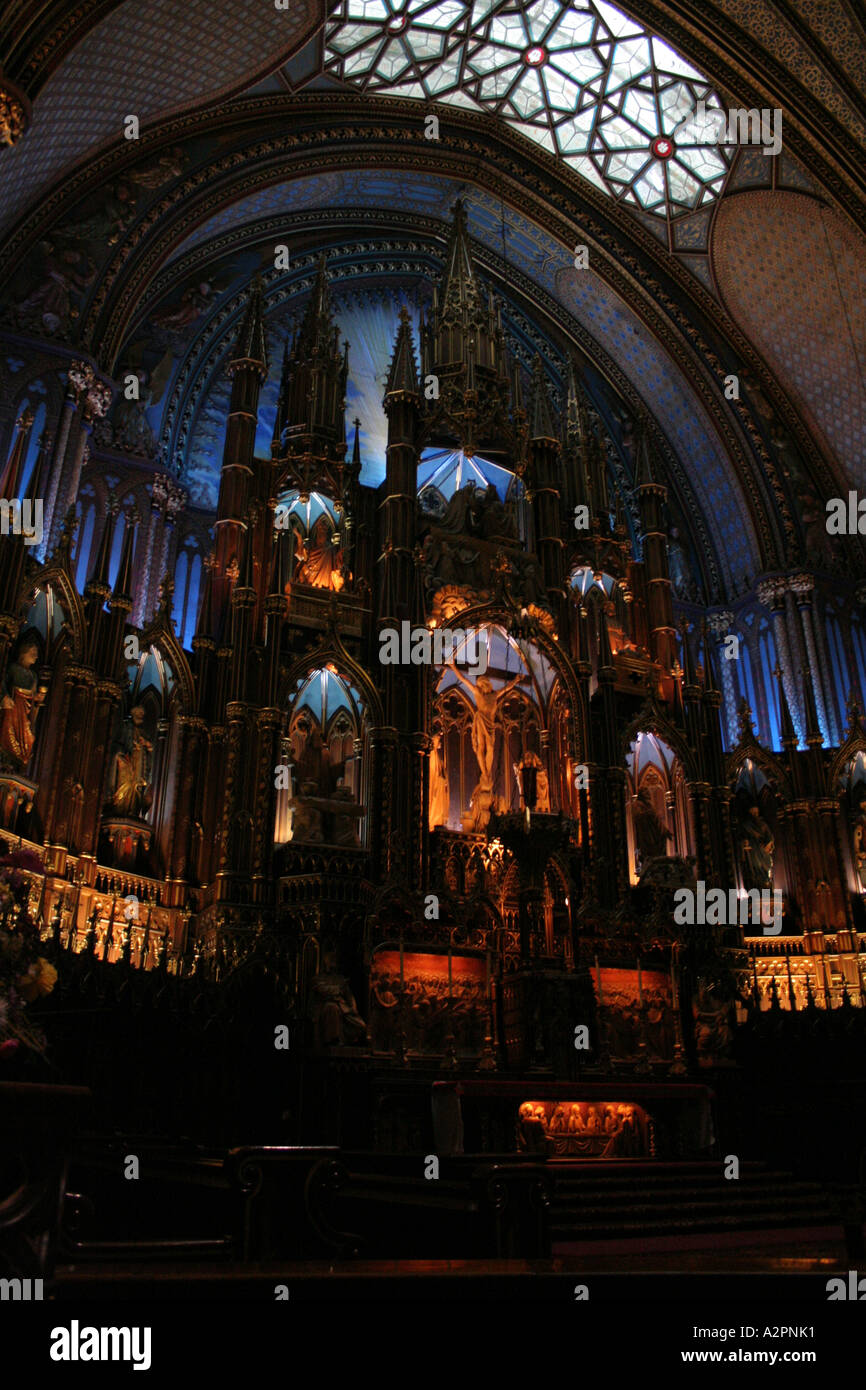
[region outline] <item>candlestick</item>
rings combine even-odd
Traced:
[[[644,1004],[644,1000],[642,982],[642,973],[640,956],[637,960],[638,987],[640,1008],[643,1008]]]
[[[488,949],[486,952],[486,968],[485,991],[486,997],[490,998],[491,988],[491,954]]]
[[[603,995],[601,975],[598,957],[594,956],[594,961],[596,973],[596,979],[598,999],[598,1003],[599,1007],[603,1006]]]

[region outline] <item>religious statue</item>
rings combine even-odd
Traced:
[[[153,745],[146,737],[144,732],[145,710],[142,705],[134,705],[124,721],[115,746],[112,773],[111,807],[120,816],[132,818],[143,818],[152,803],[152,788],[150,784]]]
[[[526,1153],[546,1154],[548,1150],[544,1106],[538,1103],[525,1102],[520,1105],[518,1115],[518,1149]]]
[[[345,803],[345,808],[333,806],[332,811],[333,826],[331,840],[334,845],[359,847],[360,839],[357,827],[357,809],[352,789],[341,782],[334,790],[331,797],[332,803]]]
[[[34,640],[24,642],[14,660],[9,662],[4,677],[0,725],[0,752],[18,768],[25,768],[30,759],[35,741],[33,726],[38,709],[44,698],[44,689],[37,689],[37,678],[32,668],[39,659],[39,646]]]
[[[306,711],[302,709],[292,722],[289,738],[293,763],[296,770],[295,780],[299,783],[311,782],[315,789],[310,795],[317,795],[320,786],[323,768],[323,743],[320,730]]]
[[[319,789],[314,781],[304,781],[301,786],[301,795],[296,795],[291,804],[292,816],[292,833],[291,837],[293,841],[322,843],[324,839],[322,828],[322,813],[320,809],[309,804],[309,799],[317,797]]]
[[[668,563],[672,589],[677,598],[684,599],[693,597],[695,585],[691,569],[677,527],[671,527],[668,543]]]
[[[751,804],[739,823],[738,834],[740,845],[743,886],[746,891],[772,889],[773,885],[774,841],[773,833],[761,816],[759,805],[755,802]]]
[[[500,501],[495,485],[491,482],[481,497],[480,506],[477,513],[481,533],[487,540],[517,540],[515,520],[513,512]]]
[[[432,831],[438,826],[447,825],[450,808],[450,792],[442,746],[443,736],[438,732],[433,735],[430,757],[429,820],[429,826]]]
[[[537,565],[530,559],[521,557],[519,568],[518,584],[527,603],[538,605],[545,605],[548,601],[547,595],[542,584]]]
[[[297,582],[315,587],[339,590],[344,586],[341,568],[342,551],[333,542],[333,524],[328,516],[323,514],[317,521],[305,546],[298,554]]]
[[[549,780],[547,772],[539,755],[533,752],[527,752],[519,764],[514,764],[514,770],[520,795],[520,810],[528,809],[539,814],[550,814]]]
[[[471,730],[471,743],[479,768],[479,788],[492,788],[497,713],[502,700],[526,678],[521,672],[499,691],[495,690],[489,677],[484,675],[478,676],[474,684],[451,662],[449,666],[459,680],[473,696],[475,707]]]
[[[632,809],[635,843],[639,859],[638,871],[642,874],[652,859],[663,857],[667,854],[667,842],[673,838],[672,833],[663,822],[652,803],[649,788],[644,786],[639,791],[635,800],[632,804]]]
[[[646,1033],[649,1052],[653,1056],[665,1059],[673,1057],[674,1041],[674,1016],[672,1006],[665,994],[660,991],[649,991],[646,1003]]]
[[[152,456],[156,448],[156,441],[146,415],[146,405],[144,401],[135,399],[128,401],[122,396],[115,405],[112,417],[115,447],[140,456]]]
[[[337,971],[336,952],[327,949],[323,954],[321,967],[312,981],[309,1010],[314,1029],[316,1047],[362,1045],[368,1042],[367,1026],[360,1015],[348,981],[345,976]]]
[[[476,484],[470,480],[465,483],[462,488],[455,492],[448,503],[443,516],[438,523],[440,530],[452,535],[466,534],[472,527],[472,512],[475,502]]]

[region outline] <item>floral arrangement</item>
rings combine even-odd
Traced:
[[[0,855],[0,1061],[8,1059],[22,1047],[43,1054],[46,1046],[45,1035],[28,1020],[26,1006],[52,990],[57,978],[57,971],[40,953],[39,930],[29,911],[30,873],[44,873],[43,866],[38,856],[29,850],[16,850]]]

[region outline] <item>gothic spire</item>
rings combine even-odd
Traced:
[[[108,504],[108,511],[91,573],[88,578],[87,587],[95,587],[104,591],[106,595],[110,592],[109,570],[115,530],[115,520],[120,510],[115,495],[110,493]]]
[[[357,417],[353,422],[355,431],[354,436],[351,471],[357,479],[360,475],[362,464],[360,446],[360,433],[361,421]]]
[[[556,440],[557,436],[553,423],[547,386],[540,355],[536,355],[533,364],[530,397],[530,439]]]
[[[641,419],[636,428],[634,479],[636,487],[656,484],[652,463],[652,452],[648,425],[646,419]]]
[[[137,513],[133,510],[127,518],[122,544],[120,560],[117,577],[111,598],[116,605],[119,600],[131,601],[134,592],[133,569],[133,556],[135,537],[139,518]]]
[[[310,355],[318,351],[326,354],[330,353],[334,336],[334,329],[331,322],[331,313],[327,274],[327,259],[324,251],[320,257],[312,293],[307,303],[296,341],[293,347],[293,355]]]
[[[573,359],[569,359],[568,367],[565,421],[565,436],[568,443],[578,445],[587,438],[588,424],[585,402],[578,380],[576,366]]]
[[[419,395],[418,376],[413,335],[408,311],[404,305],[400,310],[399,317],[400,321],[388,374],[385,394],[386,398],[394,394]]]
[[[482,306],[475,276],[469,241],[466,209],[463,200],[459,198],[453,209],[454,218],[447,245],[440,303],[443,312],[466,304],[473,308]]]
[[[246,309],[230,363],[230,373],[242,366],[252,366],[257,368],[262,379],[267,376],[268,360],[264,327],[262,285],[261,277],[257,274],[252,283]]]

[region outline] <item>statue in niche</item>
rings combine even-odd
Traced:
[[[494,484],[490,483],[482,496],[478,510],[479,528],[484,537],[489,540],[517,540],[517,529],[513,510],[501,502]]]
[[[474,684],[452,662],[447,664],[458,679],[471,693],[475,706],[471,729],[471,743],[480,771],[479,788],[492,789],[497,713],[504,698],[526,678],[522,672],[499,691],[495,690],[489,677],[480,675]]]
[[[347,978],[338,972],[336,954],[333,949],[326,949],[323,953],[321,967],[312,981],[309,1012],[314,1028],[316,1047],[364,1045],[368,1040],[367,1027],[359,1012]]]
[[[315,587],[338,590],[343,587],[343,578],[341,570],[342,550],[333,543],[333,524],[328,516],[322,515],[315,524],[308,540],[303,549],[298,552],[297,582]]]
[[[430,758],[429,820],[431,831],[438,826],[447,825],[450,808],[450,793],[443,749],[443,735],[438,732],[433,734]]]
[[[519,764],[514,764],[514,770],[520,796],[520,810],[529,810],[538,814],[550,814],[549,780],[547,772],[539,755],[533,752],[526,752]]]
[[[668,544],[668,554],[669,572],[673,591],[676,597],[683,599],[694,598],[697,589],[685,549],[680,538],[680,532],[675,525],[671,529]]]
[[[320,786],[323,766],[323,743],[320,731],[306,710],[301,710],[292,723],[290,735],[292,758],[296,771],[297,784],[312,783],[314,790],[310,795],[317,795]]]
[[[650,861],[667,855],[667,844],[673,837],[672,833],[664,823],[652,803],[649,787],[643,786],[632,804],[632,811],[635,843],[639,862],[637,866],[639,873],[643,873]]]
[[[341,783],[334,790],[331,798],[332,802],[346,802],[345,809],[334,807],[332,811],[333,826],[332,835],[332,844],[343,846],[360,847],[360,839],[357,827],[357,818],[353,793],[351,788]]]
[[[468,481],[463,487],[455,492],[447,505],[444,514],[438,524],[441,530],[453,535],[464,535],[472,529],[475,500],[476,486],[474,482]]]
[[[646,1001],[646,1032],[648,1047],[651,1055],[664,1059],[673,1057],[675,1034],[674,1014],[671,1003],[666,994],[658,990],[649,990]]]
[[[114,812],[123,817],[143,819],[152,802],[151,774],[153,744],[146,738],[144,726],[146,714],[144,706],[137,704],[130,709],[129,716],[123,722],[119,735],[115,743],[112,770],[111,806]]]
[[[520,580],[522,584],[523,598],[529,603],[543,606],[548,603],[548,597],[542,583],[536,563],[531,558],[521,559],[519,566]]]
[[[122,396],[114,407],[112,418],[114,442],[117,447],[133,454],[144,456],[152,456],[156,448],[156,441],[145,413],[147,405],[147,400],[127,400]],[[143,371],[138,374],[141,385],[146,385],[147,374]]]
[[[292,841],[299,842],[322,843],[324,839],[322,828],[322,813],[320,809],[309,804],[310,799],[316,799],[319,789],[316,782],[307,780],[302,783],[300,792],[291,803],[292,815]]]
[[[517,538],[517,524],[513,504],[502,504],[496,487],[492,482],[483,490],[470,480],[457,490],[435,521],[440,531],[450,536],[470,536],[493,541],[515,542]]]
[[[25,640],[20,647],[15,659],[9,662],[4,677],[0,725],[0,751],[5,759],[18,768],[25,768],[30,759],[35,741],[34,725],[38,710],[45,696],[45,688],[37,688],[37,678],[33,669],[39,658],[40,650],[36,640]]]
[[[773,889],[774,839],[773,833],[762,817],[758,803],[752,802],[741,817],[738,828],[743,886],[746,891]]]

